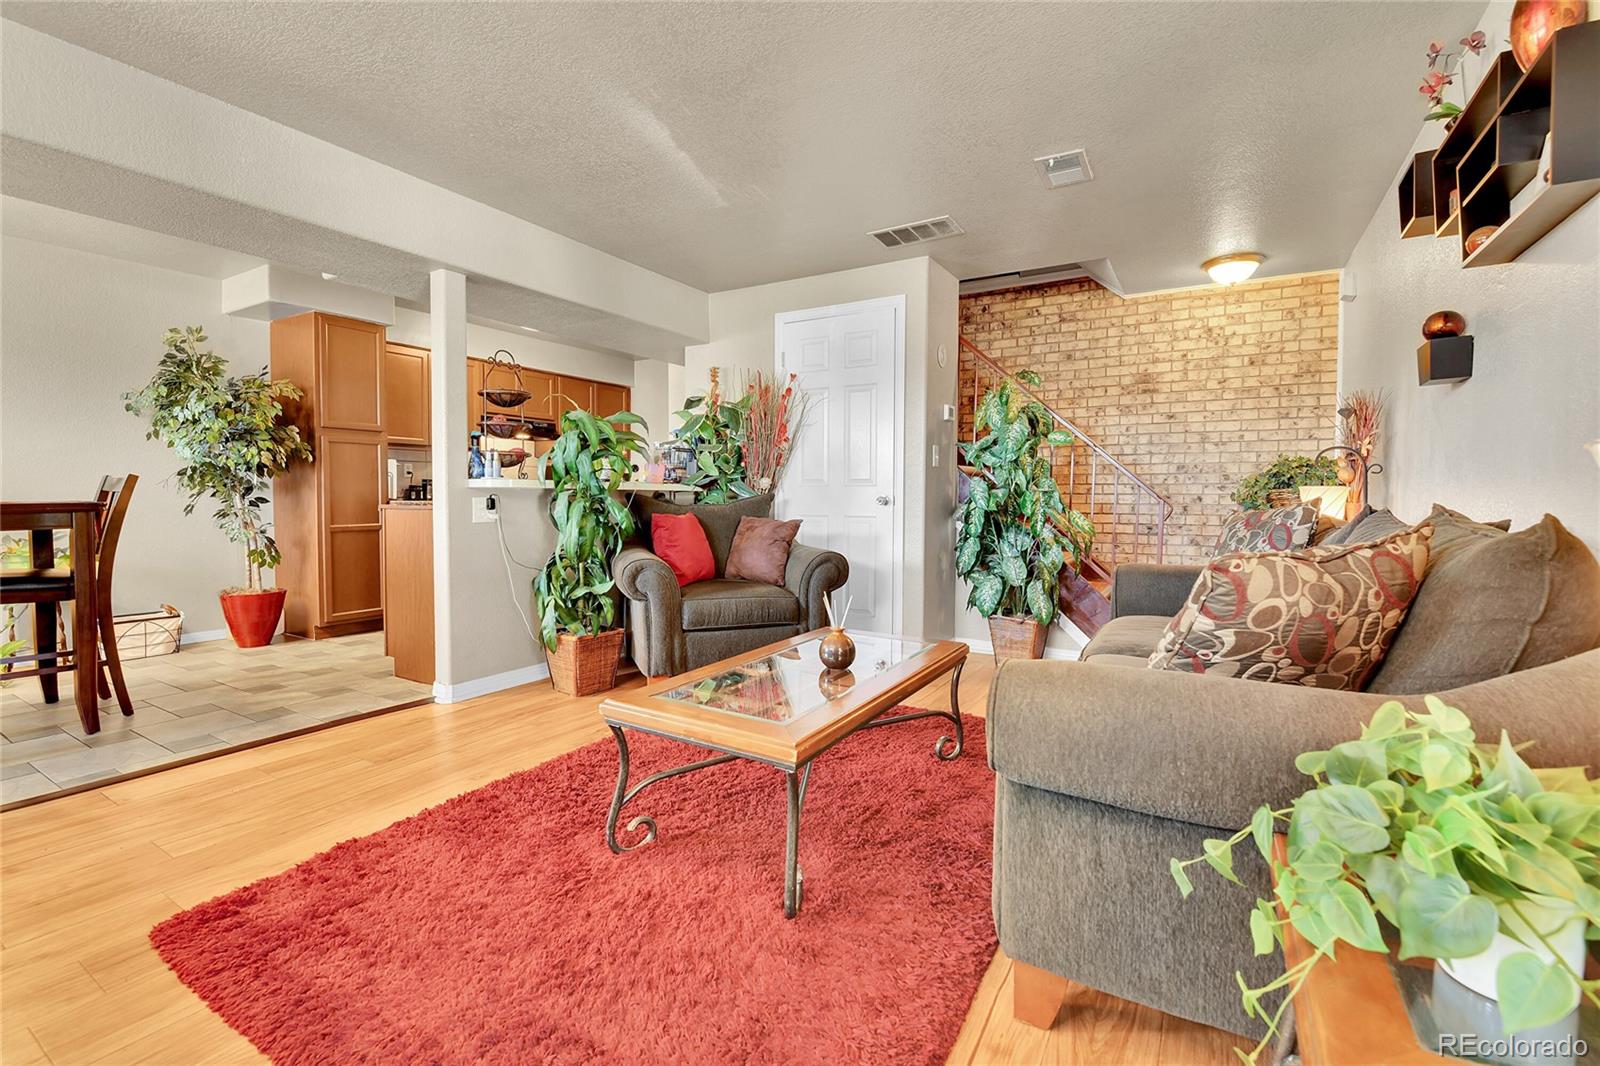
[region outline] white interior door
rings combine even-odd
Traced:
[[[904,298],[893,298],[777,315],[777,370],[798,375],[797,390],[810,398],[805,421],[780,487],[779,515],[803,520],[798,541],[840,552],[849,560],[850,578],[840,595],[854,599],[847,625],[862,630],[890,633],[898,630],[901,466],[897,449],[896,413],[903,359]]]

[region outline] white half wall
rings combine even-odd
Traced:
[[[1518,530],[1551,513],[1592,548],[1600,552],[1600,468],[1584,446],[1600,437],[1600,199],[1592,200],[1511,264],[1461,269],[1456,239],[1400,238],[1395,188],[1391,186],[1345,265],[1347,285],[1352,279],[1357,298],[1341,305],[1339,392],[1382,388],[1387,394],[1385,425],[1378,456],[1386,469],[1373,479],[1373,500],[1409,522],[1422,519],[1435,501],[1484,521],[1509,518]],[[1445,308],[1461,313],[1474,340],[1474,376],[1459,384],[1418,386],[1414,356],[1427,315]],[[1495,4],[1479,26],[1491,39],[1487,55],[1503,49],[1510,5]],[[1431,124],[1418,137],[1413,153],[1437,146],[1443,132]]]
[[[228,358],[235,373],[256,372],[268,363],[268,323],[222,315],[217,280],[8,235],[0,238],[0,496],[9,499],[90,498],[103,475],[132,472],[139,475],[118,554],[113,611],[124,614],[170,602],[185,612],[185,632],[224,631],[217,591],[246,581],[243,551],[215,529],[204,500],[193,515],[183,515],[184,495],[167,479],[182,465],[165,445],[144,439],[147,423],[124,410],[123,392],[140,389],[154,372],[168,326],[201,325],[209,336],[209,347]]]

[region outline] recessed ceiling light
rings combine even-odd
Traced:
[[[1047,187],[1056,188],[1092,180],[1093,176],[1084,150],[1080,149],[1037,158],[1034,161]]]
[[[340,276],[336,274],[325,271],[321,272],[321,277],[325,280],[335,280]]]
[[[1261,254],[1252,252],[1243,252],[1218,256],[1204,262],[1200,265],[1218,285],[1229,285],[1245,281],[1253,275],[1265,258]]]
[[[533,333],[538,333],[543,331],[541,329],[525,325],[520,326],[520,328],[526,331]]]

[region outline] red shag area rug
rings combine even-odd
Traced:
[[[780,770],[740,760],[653,784],[624,809],[618,834],[633,814],[654,816],[659,839],[633,852],[615,856],[604,843],[604,822],[617,772],[616,745],[601,741],[448,801],[372,835],[343,843],[291,869],[176,915],[152,930],[151,941],[176,974],[228,1022],[277,1063],[943,1063],[997,943],[990,913],[992,789],[981,720],[968,717],[965,754],[948,764],[933,758],[934,741],[950,723],[932,718],[857,733],[815,760],[802,820],[799,846],[805,897],[797,919],[782,918],[785,791]],[[701,749],[631,732],[632,779],[705,756]]]

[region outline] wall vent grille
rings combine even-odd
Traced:
[[[868,234],[886,248],[896,248],[961,235],[965,231],[949,215],[933,218],[874,231]]]

